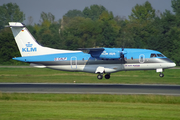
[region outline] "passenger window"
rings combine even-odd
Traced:
[[[155,54],[151,54],[150,58],[151,57],[152,58],[153,57],[157,57],[157,55]]]

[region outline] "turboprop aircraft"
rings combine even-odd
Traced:
[[[154,50],[142,49],[119,48],[104,48],[106,47],[98,48],[81,48],[76,51],[56,49],[41,46],[37,43],[35,39],[30,33],[23,23],[16,22],[9,22],[9,26],[11,29],[20,52],[22,57],[16,57],[12,59],[28,63],[32,66],[40,68],[49,68],[58,70],[73,71],[79,71],[92,73],[96,73],[98,79],[102,79],[104,73],[106,79],[110,79],[110,74],[116,72],[120,71],[137,70],[156,70],[156,72],[160,72],[159,76],[162,77],[164,76],[163,71],[164,69],[174,67],[177,65],[172,61],[159,52]]]

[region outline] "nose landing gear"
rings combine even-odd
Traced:
[[[164,74],[161,72],[165,71],[161,68],[159,68],[155,70],[157,71],[155,72],[160,72],[159,76],[162,77],[164,77]]]
[[[159,74],[160,77],[164,77],[164,74],[162,73]]]

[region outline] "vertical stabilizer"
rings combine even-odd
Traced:
[[[14,36],[16,42],[18,46],[19,50],[21,54],[21,56],[30,56],[43,55],[50,54],[65,53],[69,53],[74,52],[76,51],[62,50],[54,49],[46,47],[44,47],[38,44],[35,39],[28,30],[25,26],[24,24],[17,22],[9,22],[9,26],[11,29]]]

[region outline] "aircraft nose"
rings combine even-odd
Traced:
[[[174,63],[172,63],[172,67],[175,67],[177,65]]]
[[[168,67],[171,68],[176,66],[176,65],[173,61],[172,63],[168,63]]]
[[[164,65],[168,68],[171,68],[176,66],[176,65],[173,61],[168,58],[164,58],[166,59],[160,59],[167,65]]]

